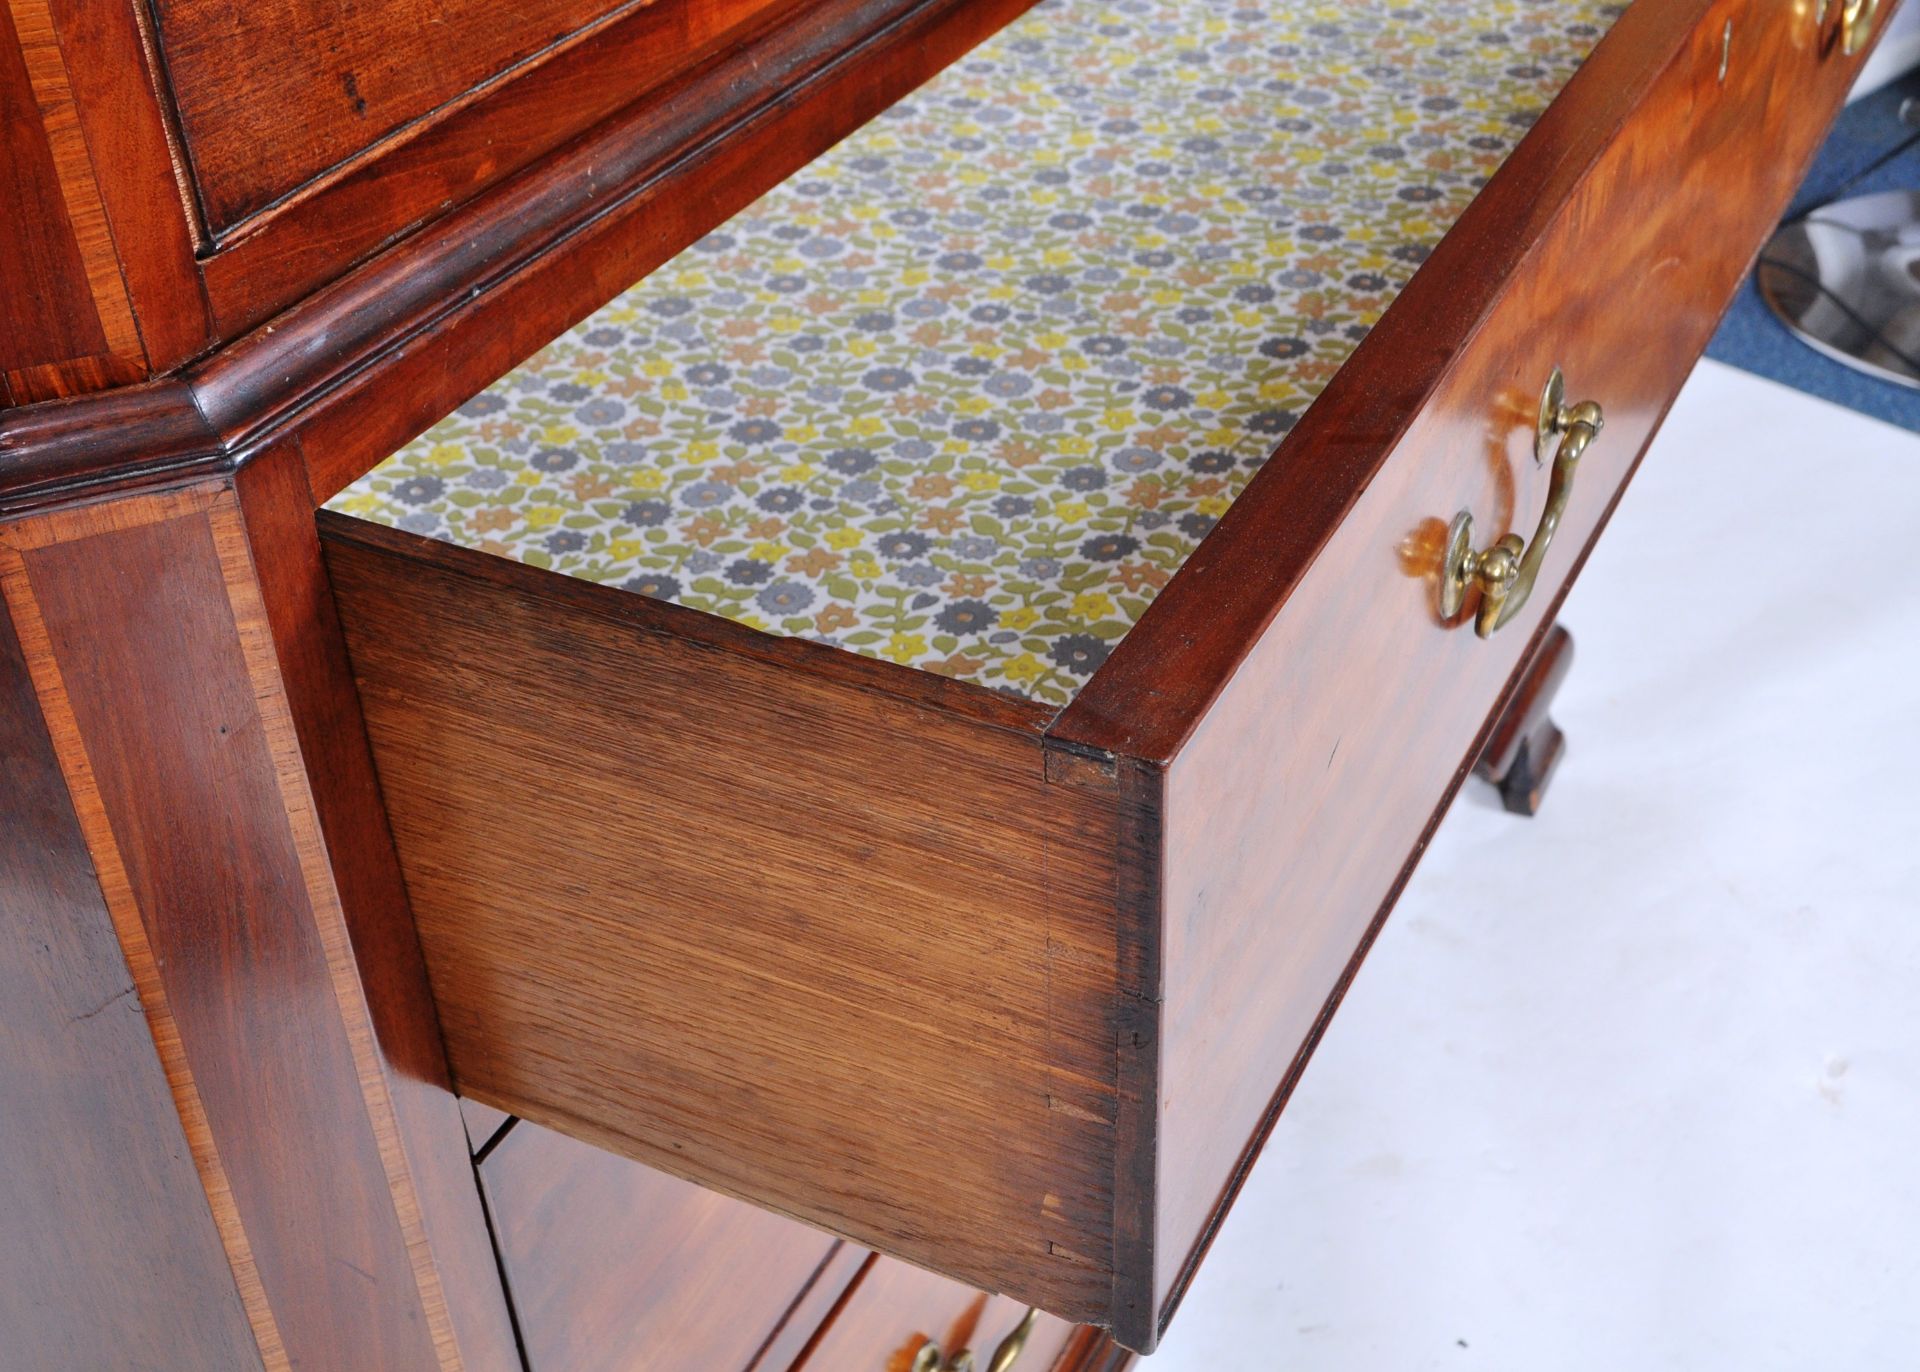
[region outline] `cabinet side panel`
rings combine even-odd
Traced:
[[[20,1368],[188,1367],[213,1372],[259,1372],[261,1362],[131,973],[106,908],[4,603],[0,603],[0,928],[0,1214],[6,1217],[6,1242],[0,1245],[0,1329],[6,1330],[6,1365]]]
[[[330,634],[301,468],[292,456],[267,454],[230,480],[137,490],[0,524],[0,586],[114,931],[126,955],[251,1332],[265,1368],[339,1367],[361,1372],[503,1372],[516,1363],[456,1105],[436,1065],[424,977],[412,988],[402,945],[375,930],[406,931],[396,883],[378,879],[384,834],[353,822],[352,692],[327,692],[321,641]],[[274,571],[259,577],[251,538]]]

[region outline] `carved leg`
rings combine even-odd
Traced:
[[[1475,768],[1475,774],[1497,786],[1507,811],[1528,816],[1536,815],[1549,780],[1564,751],[1564,737],[1549,715],[1551,703],[1573,659],[1573,644],[1569,632],[1557,624],[1551,628],[1525,672],[1519,686],[1496,725]]]

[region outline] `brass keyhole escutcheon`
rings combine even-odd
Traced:
[[[1016,1328],[1001,1341],[981,1372],[1009,1372],[1024,1350],[1038,1318],[1038,1308],[1029,1308]],[[962,1349],[949,1360],[945,1358],[938,1344],[930,1340],[920,1347],[910,1367],[910,1372],[975,1372],[974,1356],[970,1349]]]
[[[1529,543],[1511,532],[1484,550],[1474,550],[1471,513],[1463,509],[1450,524],[1438,590],[1441,618],[1452,621],[1464,607],[1469,588],[1478,588],[1481,597],[1475,623],[1479,637],[1489,637],[1518,614],[1530,595],[1569,500],[1579,460],[1604,425],[1602,409],[1595,401],[1566,405],[1563,373],[1555,366],[1542,393],[1535,434],[1536,458],[1543,462],[1553,455],[1548,498],[1533,539]]]

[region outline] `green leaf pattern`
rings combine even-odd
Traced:
[[[719,615],[1052,703],[1068,702],[1226,509],[1619,11],[1594,0],[1305,0],[1047,0],[1007,29],[517,368],[330,502],[335,509]]]

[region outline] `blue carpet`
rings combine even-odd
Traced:
[[[1920,433],[1920,391],[1876,379],[1830,360],[1794,338],[1762,302],[1750,276],[1706,351],[1709,357]],[[1790,214],[1839,194],[1844,198],[1895,189],[1920,189],[1920,146],[1910,147],[1864,177],[1860,172],[1916,132],[1900,122],[1898,112],[1904,98],[1920,98],[1920,72],[1913,73],[1845,109],[1814,163]]]

